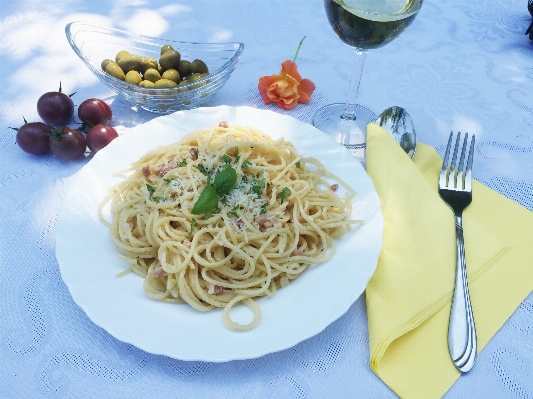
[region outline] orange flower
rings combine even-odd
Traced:
[[[295,107],[298,102],[303,103],[308,103],[311,99],[312,94],[315,89],[315,85],[310,79],[302,79],[299,73],[295,62],[302,44],[306,37],[305,35],[300,42],[293,60],[286,60],[281,63],[282,69],[280,73],[269,76],[264,76],[259,79],[258,88],[262,96],[265,103],[276,102],[280,108],[291,109]]]
[[[291,109],[295,107],[298,102],[303,103],[308,103],[311,99],[312,94],[315,89],[315,85],[310,79],[302,79],[294,61],[286,60],[281,63],[282,69],[280,73],[269,76],[264,76],[259,79],[258,87],[265,103],[276,102],[280,108]]]

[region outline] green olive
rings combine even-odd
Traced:
[[[160,64],[162,68],[167,69],[173,68],[177,68],[179,64],[181,57],[180,53],[174,50],[170,50],[161,55],[161,56],[159,60],[159,64]]]
[[[167,44],[167,45],[162,46],[160,50],[160,55],[163,55],[165,52],[170,51],[175,49],[170,45]]]
[[[191,64],[191,69],[192,73],[208,73],[208,68],[206,64],[202,61],[198,59],[195,59]]]
[[[161,79],[155,82],[155,86],[156,88],[171,87],[177,86],[176,82],[173,81],[168,79]]]
[[[205,76],[201,73],[193,73],[193,74],[189,76],[188,80],[191,82],[199,80],[203,78]]]
[[[139,72],[135,70],[132,70],[126,73],[125,80],[126,82],[131,83],[137,85],[142,81],[142,78]]]
[[[204,78],[204,75],[199,73],[195,73],[191,75],[188,80],[188,83],[194,82]],[[204,86],[208,83],[205,81],[201,82],[199,82],[191,86],[191,90],[193,90]]]
[[[152,58],[144,58],[141,63],[140,68],[143,74],[146,70],[151,68],[157,70],[158,66],[158,64],[156,60]]]
[[[109,63],[116,62],[110,59],[104,59],[101,64],[101,67],[104,72],[106,69],[106,67]]]
[[[166,79],[171,80],[178,84],[180,83],[181,79],[180,74],[177,70],[173,69],[168,69],[161,75],[162,79]]]
[[[124,56],[129,54],[129,52],[125,50],[122,50],[118,52],[115,57],[115,61],[117,62]]]
[[[152,68],[151,68],[147,70],[146,71],[143,76],[144,78],[144,80],[148,80],[155,83],[157,81],[161,79],[161,77],[160,73],[156,70]]]
[[[155,85],[152,81],[146,80],[142,80],[139,84],[139,86],[146,87],[154,87]]]
[[[106,66],[106,73],[107,73],[116,78],[121,80],[125,80],[125,76],[124,72],[117,63],[114,62],[110,63]]]
[[[118,65],[122,68],[122,70],[126,73],[133,70],[139,70],[141,64],[141,60],[139,56],[132,54],[128,54],[124,56],[118,61]]]
[[[181,76],[184,77],[185,77],[191,74],[192,73],[191,66],[191,62],[186,60],[180,60],[178,67],[178,70]]]

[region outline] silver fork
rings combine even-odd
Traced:
[[[449,159],[452,144],[453,132],[451,132],[443,161],[439,182],[439,193],[443,200],[451,207],[455,214],[456,234],[456,247],[457,245],[455,284],[448,330],[448,344],[451,357],[457,369],[463,372],[467,372],[473,367],[477,353],[477,337],[469,293],[466,269],[464,240],[462,222],[462,211],[472,202],[472,170],[475,136],[472,137],[466,165],[465,160],[467,146],[468,132],[465,136],[458,165],[456,165],[461,133],[457,134],[451,163]]]

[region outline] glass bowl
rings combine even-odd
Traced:
[[[79,22],[70,22],[65,29],[66,37],[73,50],[93,73],[97,77],[119,95],[128,101],[136,104],[149,111],[160,114],[169,114],[175,111],[196,108],[210,99],[226,82],[235,68],[244,48],[244,44],[235,42],[223,43],[192,43],[132,34],[126,31]],[[121,50],[125,50],[131,53],[159,60],[161,47],[168,43],[181,54],[181,59],[189,60],[200,59],[208,65],[209,75],[193,82],[175,87],[159,88],[145,87],[125,82],[110,75],[101,69],[101,62],[105,59],[115,60],[116,54]]]

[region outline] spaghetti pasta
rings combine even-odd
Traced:
[[[349,219],[354,190],[328,171],[317,159],[301,157],[291,143],[283,139],[275,140],[254,128],[221,123],[217,126],[193,131],[176,143],[151,150],[128,169],[118,172],[127,177],[112,188],[99,207],[99,217],[108,227],[112,238],[123,258],[130,266],[125,272],[132,271],[144,279],[144,291],[149,298],[172,303],[186,303],[201,312],[223,307],[223,324],[234,332],[248,330],[260,323],[261,311],[255,300],[262,296],[275,296],[276,290],[287,286],[310,266],[330,260],[335,252],[335,240],[362,221]],[[231,319],[230,311],[236,304],[245,304],[254,315],[250,324],[238,324]],[[112,221],[107,221],[103,215],[106,204],[110,205]],[[347,194],[342,198],[335,192],[340,183]]]

